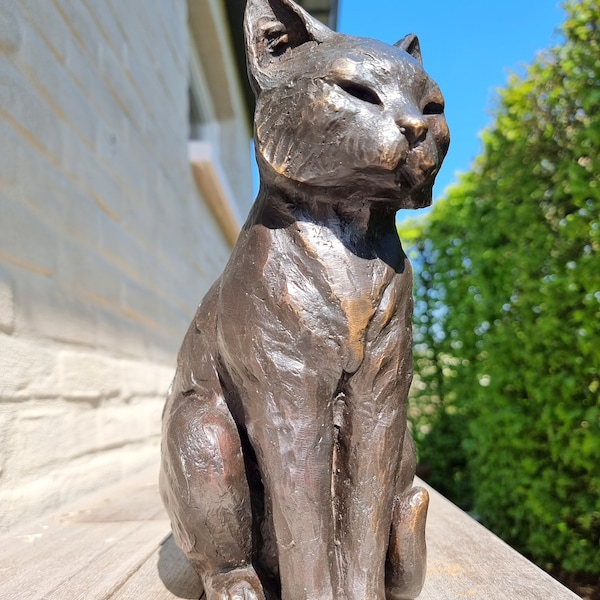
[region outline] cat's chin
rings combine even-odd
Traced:
[[[415,202],[410,198],[400,206],[400,209],[404,209],[413,210],[424,208],[431,206],[432,202],[432,197],[430,197],[423,201]]]
[[[412,190],[411,193],[403,198],[398,209],[416,209],[425,208],[431,205],[433,196],[432,197],[433,182],[425,184],[427,185]]]
[[[432,202],[432,192],[434,180],[438,170],[436,166],[432,164],[420,165],[415,168],[405,164],[397,169],[395,173],[395,183],[397,188],[400,192],[402,197],[400,208],[407,209],[415,209],[424,208],[430,206]]]

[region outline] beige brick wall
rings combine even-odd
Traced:
[[[199,299],[224,266],[230,250],[193,181],[187,157],[187,121],[188,41],[187,8],[185,0],[0,0],[0,507],[0,531],[148,464],[156,457],[163,400],[173,369],[176,352]],[[242,168],[234,183],[237,190],[248,188],[249,167]],[[246,165],[248,150],[242,146],[235,161]]]

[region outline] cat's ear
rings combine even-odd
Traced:
[[[394,44],[397,48],[398,47],[406,52],[422,64],[422,57],[421,53],[420,44],[418,38],[415,34],[409,34]]]
[[[269,85],[277,66],[278,58],[284,55],[287,50],[311,41],[322,42],[334,32],[310,15],[292,0],[248,0],[244,18],[244,27],[248,73],[255,95]]]

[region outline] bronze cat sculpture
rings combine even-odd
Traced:
[[[164,413],[160,487],[176,541],[202,579],[207,599],[374,600],[416,598],[423,584],[425,569],[425,523],[428,499],[425,489],[412,487],[416,457],[406,418],[406,399],[412,375],[411,320],[412,310],[411,269],[396,233],[395,211],[429,205],[433,182],[449,144],[441,92],[423,70],[418,40],[411,34],[393,46],[331,31],[290,0],[248,0],[244,24],[249,76],[256,95],[255,132],[257,159],[261,177],[260,191],[224,271],[203,300],[184,339]]]

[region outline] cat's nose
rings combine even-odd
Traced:
[[[400,131],[406,138],[411,148],[416,146],[425,139],[428,129],[427,122],[422,118],[416,115],[412,115],[408,116],[405,116],[397,121]]]

